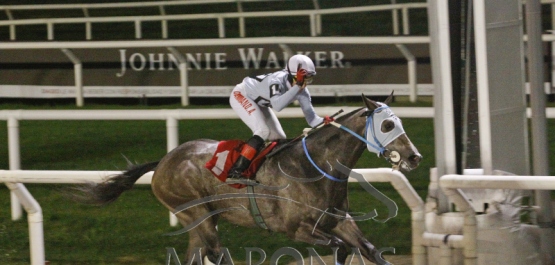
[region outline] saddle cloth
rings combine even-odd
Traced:
[[[229,169],[233,166],[235,162],[240,156],[241,149],[245,142],[241,140],[229,140],[225,141],[220,141],[216,150],[213,156],[204,166],[217,178],[224,183],[227,178]],[[278,144],[274,140],[261,151],[258,154],[252,161],[248,169],[243,174],[249,179],[254,179],[259,168],[265,160],[265,156]],[[232,187],[239,189],[246,187],[244,184],[228,184]]]

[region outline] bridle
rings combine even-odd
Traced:
[[[366,135],[366,139],[371,139],[373,143],[367,141],[367,147],[369,151],[382,156],[389,162],[394,165],[400,163],[400,154],[396,151],[390,151],[384,147],[405,133],[401,121],[390,109],[387,105],[381,103],[377,103],[381,105],[374,110],[363,113],[363,115],[368,117],[367,120],[364,135]],[[385,132],[381,132],[381,125],[386,119],[390,119],[395,125],[391,131]],[[373,122],[376,120],[376,116],[382,122]]]
[[[365,111],[361,116],[367,117],[363,135],[366,135],[366,139],[360,135],[354,132],[350,129],[334,121],[330,123],[330,124],[351,134],[366,144],[369,151],[375,153],[379,156],[383,156],[386,160],[393,165],[393,169],[398,169],[401,163],[402,163],[400,155],[397,151],[390,151],[384,147],[400,136],[405,133],[398,117],[391,111],[387,105],[379,103],[377,104],[381,104],[377,109]],[[346,179],[339,179],[328,174],[318,167],[309,154],[306,144],[306,138],[308,135],[302,138],[302,144],[306,156],[313,166],[328,179],[338,182],[343,182],[348,180]],[[395,124],[394,129],[385,133],[381,132],[381,123],[387,118],[392,118]],[[378,119],[379,123],[378,128],[376,128],[376,115],[379,115]]]

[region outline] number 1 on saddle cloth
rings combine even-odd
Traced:
[[[205,165],[206,168],[211,171],[212,174],[221,181],[225,183],[228,176],[228,172],[234,164],[241,154],[240,154],[242,147],[246,143],[241,140],[229,140],[225,141],[220,141],[216,150],[213,156]],[[248,169],[243,173],[247,179],[254,179],[257,171],[264,161],[267,154],[279,143],[275,140],[265,147],[252,161]],[[229,185],[235,188],[241,189],[247,185],[234,183]]]

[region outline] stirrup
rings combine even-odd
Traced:
[[[231,169],[228,174],[226,181],[226,182],[230,181],[234,181],[239,180],[246,179],[245,176],[242,175],[242,172],[236,169]]]

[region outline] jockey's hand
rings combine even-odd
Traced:
[[[307,73],[305,69],[302,69],[300,64],[299,64],[296,76],[296,83],[300,88],[304,88],[306,86],[305,81],[305,77]]]
[[[325,116],[324,119],[324,124],[327,125],[334,121],[335,120],[334,118],[329,116]]]

